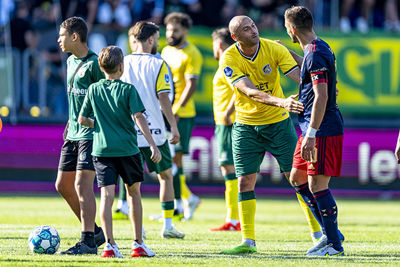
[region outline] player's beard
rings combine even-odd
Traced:
[[[167,41],[168,45],[172,46],[176,46],[182,42],[183,38],[183,36],[176,38],[171,38],[173,37],[168,38]]]
[[[154,45],[151,50],[151,54],[155,55],[157,52],[157,47],[158,46]]]
[[[299,42],[296,36],[293,34],[294,35],[290,35],[291,39],[293,43],[299,43]]]

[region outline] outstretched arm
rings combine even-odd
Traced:
[[[304,110],[303,104],[295,99],[298,95],[293,95],[286,99],[282,98],[276,97],[268,93],[258,90],[252,82],[246,77],[241,79],[233,85],[236,87],[243,93],[255,101],[269,105],[274,106],[280,107],[284,108],[290,112],[298,114]]]
[[[293,58],[300,67],[302,66],[303,61],[303,57],[302,57],[293,51],[289,49],[288,50],[292,56]],[[280,40],[276,40],[274,41],[286,47]]]

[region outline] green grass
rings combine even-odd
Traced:
[[[217,254],[220,250],[232,247],[240,243],[241,235],[237,232],[208,232],[208,228],[216,226],[223,222],[225,214],[224,202],[222,198],[204,198],[193,220],[189,222],[176,222],[177,229],[186,232],[185,240],[164,240],[160,238],[161,223],[149,221],[148,216],[159,212],[159,202],[154,198],[143,198],[144,216],[144,224],[147,234],[146,244],[157,253],[155,258],[133,258],[128,257],[133,237],[130,222],[126,220],[114,220],[114,234],[122,252],[126,257],[122,259],[103,259],[99,256],[80,256],[38,255],[30,252],[27,243],[28,234],[37,225],[51,225],[57,229],[61,237],[61,250],[66,249],[75,243],[80,236],[80,225],[60,196],[0,196],[0,266],[127,266],[131,265],[148,266],[171,265],[175,266],[192,265],[223,266],[264,266],[268,265],[281,266],[309,266],[326,265],[331,266],[400,265],[400,201],[354,200],[338,199],[340,228],[346,238],[344,245],[346,256],[339,258],[308,258],[304,256],[305,252],[312,244],[304,216],[295,198],[289,199],[257,199],[256,230],[258,253],[248,256],[228,256]]]

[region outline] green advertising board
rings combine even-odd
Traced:
[[[338,82],[337,86],[339,90],[338,102],[343,114],[355,117],[400,117],[400,42],[399,38],[385,33],[365,35],[344,35],[336,33],[323,33],[318,36],[325,40],[332,48],[336,56],[337,62]],[[201,28],[196,28],[191,30],[188,40],[196,45],[203,55],[204,61],[199,87],[194,97],[198,114],[212,116],[212,82],[213,76],[218,66],[218,62],[213,57],[211,33],[213,29]],[[274,40],[279,39],[289,48],[302,55],[299,44],[293,44],[285,32],[273,33],[260,33],[260,36]],[[283,76],[281,83],[286,96],[297,93],[299,87],[288,78]],[[166,44],[164,38],[160,42],[160,47]],[[165,36],[162,31],[161,36]]]

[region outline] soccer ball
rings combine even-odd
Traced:
[[[28,239],[28,243],[30,248],[32,252],[42,254],[54,254],[59,247],[60,243],[60,238],[58,233],[53,227],[49,226],[38,226],[31,232]]]

